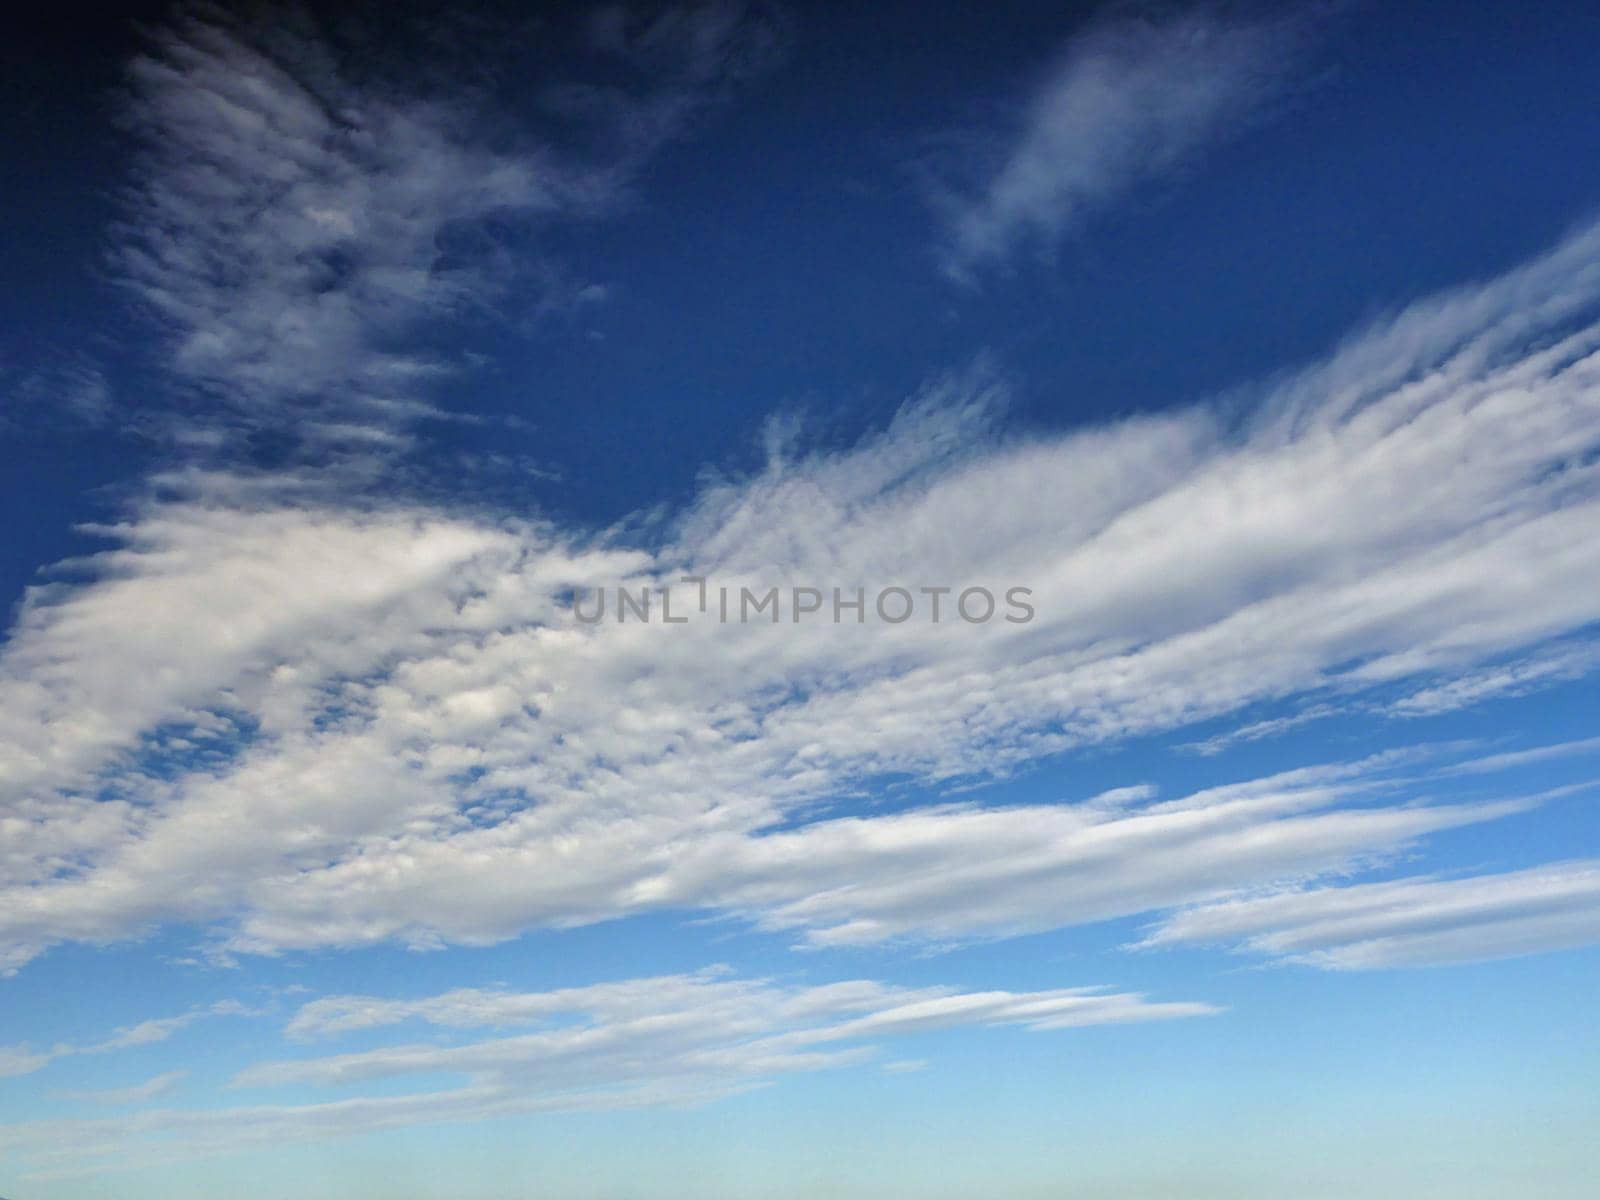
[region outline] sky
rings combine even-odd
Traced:
[[[0,588],[0,1194],[13,1200],[803,1200],[1045,1200],[1587,1200],[1599,1161],[1600,795],[1600,22],[1586,4],[765,4],[150,6],[18,15],[5,39],[0,317]]]

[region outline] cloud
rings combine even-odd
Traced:
[[[107,1105],[127,1105],[142,1104],[170,1093],[189,1075],[186,1071],[178,1070],[157,1075],[140,1084],[122,1088],[65,1091],[58,1093],[62,1098],[82,1102]]]
[[[223,1001],[171,1017],[153,1019],[119,1029],[101,1041],[84,1044],[60,1043],[47,1050],[35,1052],[26,1046],[0,1047],[0,1078],[34,1073],[61,1058],[89,1055],[99,1055],[130,1048],[164,1042],[174,1034],[203,1019],[214,1016],[244,1016],[256,1015],[235,1001]]]
[[[1250,952],[1334,970],[1432,966],[1493,960],[1600,943],[1600,862],[1579,859],[1501,874],[1454,879],[1418,878],[1291,891],[1206,905],[1181,912],[1160,924],[1141,945],[1166,946],[1182,943],[1226,943]]]
[[[1509,811],[1504,806],[1416,806],[1399,784],[1368,805],[1383,764],[1347,767],[1337,787],[1264,780],[1260,794],[1149,806],[1052,804],[1020,809],[948,805],[940,789],[989,780],[1053,756],[1277,704],[1302,706],[1479,668],[1573,634],[1600,618],[1600,493],[1594,454],[1600,447],[1600,227],[1588,226],[1527,266],[1393,313],[1304,370],[1190,410],[1025,439],[999,432],[1004,384],[982,368],[936,380],[879,433],[844,451],[813,452],[775,434],[767,466],[747,478],[715,478],[676,516],[625,534],[396,501],[359,503],[300,479],[182,471],[106,533],[117,545],[31,594],[0,657],[6,837],[0,861],[0,957],[13,968],[55,941],[127,938],[166,921],[205,924],[236,951],[387,941],[474,944],[666,907],[733,913],[811,941],[988,936],[1184,903],[1357,866],[1443,828]],[[909,622],[579,623],[569,605],[574,589],[678,585],[685,572],[730,588],[1031,587],[1035,620]],[[922,791],[906,812],[844,816],[826,806],[870,793],[888,778]],[[1148,871],[1171,850],[1170,887]]]
[[[368,1095],[310,1104],[148,1110],[125,1117],[25,1122],[0,1128],[0,1144],[44,1175],[148,1162],[152,1155],[191,1155],[260,1144],[335,1137],[369,1130],[506,1114],[709,1102],[794,1073],[841,1068],[875,1059],[879,1039],[971,1027],[1013,1026],[1036,1031],[1204,1016],[1219,1010],[1199,1002],[1150,1002],[1140,995],[1090,987],[1027,992],[966,992],[940,987],[907,989],[862,979],[808,986],[737,977],[724,967],[689,974],[639,979],[540,993],[464,989],[406,1001],[364,996],[331,996],[306,1004],[288,1026],[291,1037],[329,1036],[417,1021],[450,1030],[523,1027],[523,1031],[464,1042],[410,1042],[345,1054],[262,1063],[241,1072],[234,1082],[240,1088],[302,1086],[357,1088],[416,1077],[443,1076],[446,1082],[435,1090]]]
[[[398,100],[364,91],[343,76],[328,46],[297,21],[271,31],[208,14],[187,16],[162,32],[130,69],[134,99],[125,118],[145,144],[116,258],[129,291],[165,323],[171,371],[215,400],[276,421],[290,407],[347,434],[357,425],[379,439],[425,409],[415,387],[445,368],[439,360],[402,349],[397,339],[425,317],[464,302],[481,281],[445,269],[438,243],[449,227],[507,211],[552,212],[579,201],[583,180],[528,153],[505,154],[469,140],[463,106]]]
[[[578,822],[559,866],[537,870],[546,844],[497,829],[450,844],[412,842],[405,864],[388,864],[380,878],[358,863],[307,876],[244,924],[243,939],[259,939],[261,947],[360,942],[379,936],[415,937],[424,931],[449,941],[509,936],[533,913],[556,925],[655,908],[711,908],[741,914],[767,929],[802,931],[809,944],[856,944],[902,937],[952,939],[1010,934],[1122,916],[1252,884],[1342,870],[1431,832],[1519,811],[1521,803],[1430,807],[1374,805],[1334,811],[1335,806],[1385,790],[1380,763],[1302,772],[1153,805],[1112,810],[1097,804],[1017,807],[944,806],[893,815],[816,821],[787,832],[724,831],[663,821]],[[477,864],[470,880],[456,866],[462,856]]]
[[[741,922],[806,948],[965,942],[1154,913],[1148,947],[1210,943],[1331,969],[1433,964],[1537,952],[1595,942],[1599,867],[1586,860],[1479,877],[1353,882],[1446,831],[1524,813],[1554,796],[1490,790],[1483,776],[1594,749],[1594,739],[1474,757],[1476,746],[1419,746],[1166,796],[1148,784],[1078,786],[1069,753],[1228,719],[1245,723],[1196,744],[1209,754],[1343,710],[1421,716],[1591,672],[1600,592],[1600,225],[1516,270],[1391,313],[1302,370],[1181,411],[1026,437],[1004,432],[1005,381],[985,365],[935,378],[881,430],[844,449],[815,450],[774,424],[765,465],[747,476],[710,475],[687,505],[602,531],[494,508],[356,493],[346,476],[172,468],[126,505],[99,554],[61,565],[26,597],[0,653],[0,971],[66,942],[106,943],[182,923],[219,954],[394,943],[429,949],[662,911]],[[716,3],[656,12],[596,9],[583,35],[624,81],[542,91],[546,114],[586,130],[587,156],[497,136],[469,100],[420,99],[358,70],[307,25],[267,30],[202,13],[161,32],[134,68],[130,120],[145,140],[117,250],[123,282],[163,320],[167,369],[186,396],[228,410],[220,423],[387,451],[404,444],[452,364],[418,334],[429,322],[495,303],[507,263],[464,228],[585,218],[622,204],[640,163],[779,51],[781,21]],[[808,986],[715,970],[538,992],[466,987],[426,996],[336,995],[306,1002],[287,1024],[285,1056],[240,1071],[237,1089],[348,1089],[326,1101],[151,1109],[182,1073],[67,1097],[142,1111],[0,1127],[0,1144],[44,1176],[160,1162],[167,1157],[496,1115],[711,1102],[795,1073],[876,1063],[886,1038],[981,1026],[1044,1030],[1207,1015],[1213,1007],[1097,988],[973,992],[855,980]],[[1098,24],[1068,50],[991,179],[953,214],[946,267],[965,277],[1057,240],[1143,177],[1182,166],[1281,88],[1302,24],[1237,21],[1203,10],[1150,22]],[[571,598],[599,588],[683,588],[686,573],[720,588],[947,589],[946,620],[831,622],[578,622]],[[0,1046],[0,1077],[164,1041],[201,1019],[248,1012],[228,1001],[48,1049]],[[973,585],[1029,588],[1034,620],[968,624],[947,596]],[[1031,804],[989,802],[979,786],[1048,761],[1060,768],[1059,794]],[[595,303],[604,288],[540,273],[550,303]],[[83,415],[109,421],[99,376],[82,375]]]
[[[117,1030],[112,1036],[100,1042],[76,1048],[70,1052],[79,1054],[99,1054],[117,1050],[163,1042],[179,1031],[208,1016],[248,1016],[252,1013],[236,1001],[222,1001],[205,1008],[195,1010],[173,1017],[149,1020]]]
[[[1467,760],[1445,769],[1443,773],[1453,775],[1484,774],[1509,770],[1531,764],[1547,762],[1564,758],[1600,752],[1600,737],[1596,737],[1540,746],[1517,751],[1510,751]]]
[[[1536,655],[1470,672],[1419,689],[1393,702],[1388,708],[1394,715],[1416,717],[1433,716],[1496,699],[1520,697],[1546,687],[1585,676],[1600,666],[1600,648],[1591,643],[1580,643],[1552,647]]]
[[[637,39],[654,54],[631,91],[589,89],[546,137],[508,136],[486,92],[454,78],[429,92],[428,73],[373,52],[351,54],[302,12],[266,23],[195,7],[152,35],[148,51],[132,62],[124,123],[142,146],[113,248],[120,282],[164,330],[165,369],[212,414],[205,429],[185,415],[183,434],[195,447],[219,435],[219,421],[295,434],[319,449],[371,454],[402,445],[418,418],[441,415],[431,396],[463,364],[437,349],[436,326],[493,308],[518,280],[518,302],[533,311],[581,302],[594,285],[571,281],[535,240],[552,220],[584,221],[613,212],[632,175],[664,142],[684,132],[694,114],[755,68],[766,27],[733,5],[674,10]],[[474,37],[474,75],[525,40],[511,30],[498,38]],[[467,35],[457,27],[429,27],[430,57]]]
[[[632,164],[683,133],[687,126],[707,109],[727,100],[737,87],[770,68],[787,50],[792,26],[786,11],[776,4],[711,0],[706,2],[658,5],[598,4],[585,15],[582,40],[586,48],[608,60],[611,76],[619,63],[630,71],[630,79],[607,85],[569,83],[548,90],[547,103],[603,126],[621,161]]]
[[[55,1056],[47,1052],[34,1052],[23,1046],[0,1047],[0,1079],[30,1074],[41,1069],[50,1063]]]
[[[18,429],[75,430],[100,429],[110,424],[115,416],[108,383],[102,371],[81,356],[58,356],[56,360],[26,370],[0,362],[0,432],[11,432]]]
[[[671,873],[690,877],[709,868],[717,874],[721,905],[743,910],[768,929],[802,928],[810,945],[857,945],[892,939],[1012,935],[1092,922],[1165,907],[1266,880],[1312,876],[1355,867],[1432,832],[1520,811],[1523,804],[1353,808],[1321,812],[1343,796],[1339,789],[1286,787],[1280,790],[1224,789],[1103,819],[1066,806],[1001,809],[942,809],[888,817],[842,819],[726,846],[710,843],[705,860],[691,854]]]
[[[1214,756],[1237,745],[1274,737],[1309,724],[1339,715],[1378,714],[1401,718],[1438,716],[1493,700],[1519,698],[1564,682],[1582,678],[1600,666],[1600,649],[1588,642],[1580,641],[1544,647],[1532,654],[1477,669],[1463,670],[1444,669],[1433,673],[1434,681],[1392,700],[1339,698],[1315,702],[1291,714],[1252,721],[1181,748],[1206,756]]]
[[[1237,745],[1273,737],[1336,714],[1340,711],[1336,706],[1319,702],[1289,715],[1258,720],[1182,747],[1204,756],[1214,756]]]
[[[964,281],[983,269],[1004,265],[1026,246],[1051,251],[1065,235],[1138,184],[1186,166],[1205,149],[1232,136],[1286,86],[1309,34],[1308,11],[1250,18],[1211,6],[1162,15],[1100,19],[1073,36],[1031,96],[977,189],[939,197],[947,225],[941,256],[946,273]]]

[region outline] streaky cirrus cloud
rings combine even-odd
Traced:
[[[0,1046],[0,1077],[30,1074],[61,1058],[85,1055],[97,1055],[163,1042],[178,1032],[207,1017],[255,1015],[249,1009],[235,1001],[223,1001],[171,1017],[151,1019],[119,1029],[100,1041],[83,1044],[60,1043],[44,1050],[35,1051],[27,1046]]]
[[[1600,646],[1592,642],[1579,641],[1545,648],[1534,654],[1486,667],[1418,690],[1391,702],[1390,711],[1399,716],[1429,716],[1464,708],[1490,699],[1520,697],[1554,684],[1584,677],[1600,666]]]
[[[1220,6],[1200,6],[1163,13],[1099,17],[1072,36],[1027,99],[1009,132],[984,137],[984,149],[972,148],[978,183],[963,189],[941,188],[934,196],[945,226],[939,257],[946,274],[967,282],[986,269],[1005,266],[1025,251],[1052,251],[1066,235],[1136,186],[1186,166],[1207,149],[1232,137],[1288,86],[1313,32],[1315,11],[1309,6],[1256,14]]]
[[[1276,737],[1300,727],[1340,715],[1376,713],[1393,717],[1429,717],[1454,712],[1492,701],[1519,698],[1591,674],[1600,663],[1600,646],[1583,638],[1558,640],[1526,654],[1517,653],[1505,660],[1445,677],[1394,699],[1341,697],[1316,700],[1289,714],[1262,718],[1187,745],[1183,748],[1208,757],[1241,744]]]
[[[155,1075],[141,1083],[119,1088],[87,1089],[64,1091],[56,1094],[65,1099],[102,1105],[118,1106],[143,1104],[171,1093],[189,1076],[186,1070],[176,1070]]]
[[[1477,775],[1506,771],[1530,765],[1600,753],[1600,736],[1547,744],[1520,750],[1504,751],[1465,760],[1444,769],[1447,775]]]
[[[1299,890],[1235,899],[1185,910],[1162,922],[1140,945],[1167,946],[1183,943],[1228,944],[1245,951],[1334,970],[1429,966],[1486,961],[1600,943],[1600,862],[1578,859],[1498,874],[1453,878],[1424,877]]]
[[[30,1121],[0,1127],[0,1147],[23,1162],[35,1178],[71,1176],[259,1145],[323,1139],[376,1130],[511,1114],[710,1102],[800,1072],[845,1068],[877,1059],[880,1039],[968,1027],[1017,1027],[1037,1032],[1213,1015],[1220,1010],[1199,1002],[1160,1002],[1098,986],[1021,992],[898,987],[860,978],[810,986],[737,976],[727,968],[715,967],[689,974],[636,979],[537,993],[467,988],[409,1000],[334,995],[305,1004],[288,1025],[290,1037],[325,1037],[412,1022],[453,1030],[522,1030],[453,1044],[407,1042],[348,1054],[267,1062],[246,1069],[233,1080],[236,1088],[269,1089],[287,1085],[368,1089],[367,1093],[308,1104],[263,1103],[145,1110],[123,1116]],[[371,1094],[371,1088],[413,1077],[445,1079],[425,1090]]]
[[[578,46],[628,65],[616,86],[563,87],[548,63],[529,65],[544,39],[514,28],[490,44],[480,31],[472,40],[473,76],[491,75],[491,62],[526,49],[519,69],[549,74],[540,107],[553,129],[510,133],[486,93],[451,74],[430,91],[426,69],[350,51],[301,10],[264,20],[194,5],[150,35],[148,48],[129,67],[129,99],[121,118],[142,145],[112,249],[117,278],[164,332],[165,368],[190,400],[180,404],[173,432],[200,447],[237,425],[290,432],[319,446],[379,454],[403,444],[418,419],[443,415],[433,400],[439,383],[465,365],[438,348],[430,327],[494,309],[513,292],[522,314],[584,303],[605,289],[571,276],[541,247],[537,236],[554,221],[585,222],[615,212],[638,168],[705,109],[778,53],[783,29],[773,13],[731,2],[675,7],[639,28],[625,14],[574,33]],[[454,28],[447,22],[428,26],[430,56],[445,54]]]
[[[1109,814],[1104,806],[988,810],[977,804],[840,820],[819,806],[895,775],[935,787],[1002,775],[1059,752],[1182,727],[1258,705],[1438,682],[1579,631],[1600,617],[1597,477],[1600,227],[1588,226],[1527,266],[1401,310],[1297,374],[1171,415],[1022,438],[998,432],[1004,385],[980,369],[931,384],[882,432],[843,452],[809,452],[775,440],[770,463],[751,477],[714,482],[654,540],[495,514],[344,497],[294,479],[180,471],[107,533],[120,544],[29,597],[0,659],[9,804],[0,939],[12,967],[59,940],[123,938],[168,921],[203,922],[233,949],[501,940],[531,926],[576,924],[663,907],[732,911],[821,940],[987,935],[1174,905],[1338,868],[1500,809],[1355,804],[1344,792],[1266,800]],[[672,586],[686,572],[738,587],[1030,586],[1036,618],[1028,623],[579,623],[568,604],[574,588]],[[1188,877],[1201,894],[1150,888],[1138,829],[1205,842]],[[843,889],[827,883],[831,862],[858,872]],[[988,900],[972,879],[1002,881]]]

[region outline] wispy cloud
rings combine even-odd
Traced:
[[[189,1075],[186,1071],[178,1070],[157,1075],[140,1084],[119,1088],[64,1091],[56,1094],[65,1099],[96,1104],[115,1106],[142,1104],[169,1094]]]
[[[585,180],[526,149],[501,152],[470,137],[471,110],[456,103],[412,101],[363,90],[345,77],[328,47],[299,21],[273,29],[207,14],[186,17],[154,37],[151,51],[131,65],[134,101],[125,116],[145,144],[116,258],[126,284],[168,329],[171,370],[215,401],[273,420],[295,410],[333,430],[365,429],[370,438],[392,434],[426,407],[415,386],[446,366],[432,357],[403,349],[399,339],[424,317],[467,301],[483,281],[442,261],[439,240],[450,227],[508,210],[547,214],[582,201]]]
[[[1373,789],[1371,778],[1341,788],[1337,770],[1256,782],[1108,815],[1071,806],[930,810],[888,817],[842,819],[734,844],[709,843],[705,858],[689,852],[671,874],[693,879],[707,871],[720,904],[745,910],[768,929],[803,929],[809,945],[859,945],[899,938],[949,939],[1016,934],[1121,917],[1276,879],[1311,877],[1367,864],[1429,833],[1523,811],[1525,804],[1340,807]]]
[[[1549,762],[1571,757],[1600,753],[1600,737],[1596,737],[1546,745],[1515,751],[1508,751],[1466,760],[1445,769],[1443,774],[1460,775],[1485,774],[1509,770],[1533,764]]]
[[[437,383],[462,365],[435,348],[427,326],[492,307],[515,276],[519,305],[529,310],[594,293],[581,282],[568,284],[534,239],[554,219],[588,220],[612,210],[636,168],[736,79],[755,69],[773,35],[761,19],[733,4],[677,9],[637,32],[623,16],[607,52],[645,60],[631,89],[588,89],[545,107],[565,121],[564,137],[507,136],[498,113],[459,79],[429,95],[413,67],[345,53],[303,12],[268,23],[197,8],[152,35],[149,50],[132,64],[125,122],[143,144],[113,254],[120,279],[165,330],[166,367],[185,391],[243,424],[290,430],[317,443],[371,451],[404,438],[416,419],[433,413]]]
[[[1205,149],[1236,134],[1269,100],[1280,93],[1299,64],[1310,30],[1310,9],[1261,17],[1219,7],[1199,7],[1153,17],[1124,15],[1097,20],[1074,35],[1025,103],[1012,131],[989,139],[1001,147],[984,162],[981,182],[969,191],[942,191],[937,198],[947,227],[940,253],[945,270],[959,280],[1007,263],[1024,250],[1053,250],[1065,235],[1138,184],[1185,166]]]
[[[1183,748],[1205,756],[1214,756],[1240,744],[1271,738],[1331,716],[1340,711],[1337,706],[1318,702],[1292,714],[1253,721],[1195,743],[1188,744]]]
[[[1413,691],[1390,704],[1389,711],[1399,716],[1420,717],[1438,715],[1492,700],[1520,697],[1550,686],[1582,677],[1600,667],[1600,647],[1590,642],[1551,647],[1531,656],[1464,673]]]
[[[1461,670],[1444,668],[1431,673],[1431,682],[1421,687],[1409,686],[1398,699],[1357,698],[1350,692],[1363,690],[1358,679],[1354,689],[1330,689],[1341,694],[1311,703],[1293,713],[1250,721],[1182,748],[1210,757],[1238,745],[1275,737],[1310,724],[1339,716],[1378,714],[1401,718],[1438,716],[1497,700],[1521,698],[1562,683],[1585,677],[1600,666],[1600,648],[1588,641],[1562,642],[1492,665]]]
[[[628,68],[631,77],[613,84],[571,83],[551,88],[546,99],[560,110],[587,118],[602,127],[624,171],[681,133],[699,113],[727,99],[737,86],[767,69],[785,53],[791,32],[787,11],[773,3],[713,0],[658,7],[621,3],[596,5],[585,16],[583,41],[588,49]]]
[[[102,428],[112,423],[116,415],[107,380],[101,371],[84,357],[64,357],[40,366],[20,369],[0,359],[0,433],[24,427],[56,430],[77,430]]]
[[[480,942],[674,904],[728,911],[831,940],[1001,932],[1169,905],[1336,868],[1494,810],[1357,805],[1357,795],[1287,787],[1283,798],[1117,812],[1065,803],[1021,812],[971,806],[842,819],[816,806],[894,774],[928,788],[1007,773],[1054,753],[1170,729],[1269,703],[1365,691],[1503,660],[1600,619],[1600,498],[1593,455],[1600,446],[1600,228],[1589,227],[1522,269],[1397,312],[1308,369],[1222,403],[1045,438],[1005,439],[993,426],[1004,388],[983,371],[943,379],[907,405],[888,430],[845,451],[812,454],[775,440],[770,464],[749,478],[711,483],[654,545],[524,520],[347,501],[298,482],[188,472],[109,532],[121,545],[29,598],[0,660],[4,785],[11,800],[0,933],[11,966],[59,940],[122,938],[161,921],[218,921],[233,946],[261,950],[382,940]],[[1030,585],[1038,617],[1028,624],[578,624],[566,603],[573,587],[672,585],[686,570],[732,586]],[[1138,831],[1165,829],[1194,853],[1171,872],[1201,891],[1146,887]],[[1108,848],[1103,888],[1080,885],[1096,846]]]
[[[1284,892],[1193,908],[1164,921],[1142,944],[1149,947],[1188,943],[1233,944],[1246,951],[1335,970],[1431,966],[1498,959],[1600,943],[1600,863],[1590,860],[1552,864],[1503,874],[1453,879],[1421,878]]]
[[[164,1042],[178,1032],[208,1017],[253,1015],[249,1009],[233,1001],[224,1001],[171,1017],[152,1019],[119,1029],[100,1041],[83,1044],[60,1043],[46,1050],[34,1051],[26,1046],[0,1047],[0,1077],[30,1074],[61,1058],[105,1054],[121,1050]]]
[[[68,1174],[262,1144],[327,1138],[378,1129],[517,1113],[701,1103],[759,1086],[785,1075],[851,1066],[876,1059],[880,1039],[968,1027],[1013,1026],[1036,1031],[1196,1017],[1219,1011],[1203,1002],[1152,1002],[1139,995],[1092,987],[1029,992],[967,992],[941,987],[906,989],[862,979],[807,986],[738,978],[723,967],[691,974],[628,980],[540,994],[468,989],[404,1001],[367,996],[332,996],[306,1005],[289,1025],[291,1036],[325,1036],[416,1021],[451,1029],[524,1029],[520,1032],[446,1045],[415,1041],[356,1053],[263,1063],[239,1073],[236,1087],[267,1088],[290,1084],[348,1088],[416,1077],[444,1076],[448,1086],[421,1092],[349,1097],[326,1103],[148,1110],[125,1117],[27,1122],[0,1127],[0,1144],[40,1174]]]

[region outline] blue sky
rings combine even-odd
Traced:
[[[0,1190],[9,1198],[907,1197],[1587,1197],[1595,1170],[1600,863],[1595,804],[1600,529],[1600,26],[1583,4],[1270,6],[597,6],[142,8],[119,19],[39,16],[7,44],[5,135],[22,185],[0,197],[8,237],[0,341],[7,630],[0,654]],[[618,592],[652,598],[652,620],[618,619]],[[593,624],[573,599],[611,599]]]

